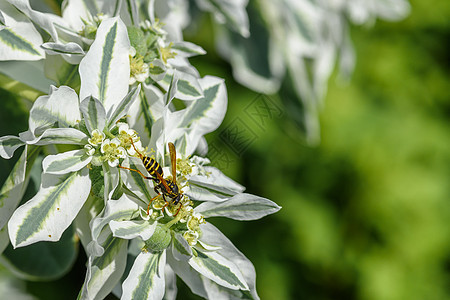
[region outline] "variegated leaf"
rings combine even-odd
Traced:
[[[41,45],[42,49],[44,49],[48,54],[53,55],[57,55],[61,54],[68,55],[72,55],[83,56],[85,53],[81,46],[80,45],[76,43],[70,42],[66,44],[58,43],[48,42]]]
[[[51,128],[46,130],[42,135],[34,139],[33,136],[19,134],[20,138],[28,144],[42,145],[55,144],[72,144],[83,145],[87,143],[88,136],[81,131],[73,128]]]
[[[166,251],[153,253],[149,252],[141,252],[137,257],[127,278],[122,285],[123,291],[122,300],[133,299],[162,299],[165,291],[164,269],[166,262]]]
[[[2,229],[9,219],[13,212],[16,208],[21,200],[25,191],[26,185],[26,173],[27,151],[27,146],[26,146],[21,156],[17,162],[1,188],[0,193],[0,229]]]
[[[216,252],[225,257],[226,257],[234,263],[239,269],[248,285],[250,294],[252,295],[251,299],[260,300],[256,290],[256,276],[255,269],[251,261],[242,254],[223,233],[210,223],[209,223],[199,225],[201,226],[202,235],[200,239],[202,242],[220,247],[220,249]],[[248,291],[240,291],[244,294]],[[246,299],[250,297],[239,297]]]
[[[268,199],[245,193],[240,193],[227,200],[220,203],[205,202],[199,205],[196,209],[196,211],[202,214],[205,218],[217,216],[226,217],[237,220],[256,220],[276,212],[282,208],[275,203]]]
[[[43,161],[43,169],[44,173],[53,174],[65,174],[78,171],[87,165],[92,160],[92,156],[87,155],[85,149],[75,150],[69,151],[55,155],[47,155]]]
[[[181,261],[185,261],[189,260],[192,256],[192,250],[190,246],[184,237],[179,233],[175,233],[173,238],[172,239],[172,254],[175,259]]]
[[[249,37],[250,34],[249,29],[249,18],[246,11],[246,6],[249,1],[233,0],[229,1],[213,0],[199,0],[200,7],[207,10],[212,12],[217,20],[221,23],[225,23],[229,28],[237,32],[244,37]]]
[[[39,192],[31,199],[17,209],[12,216],[8,224],[9,234],[13,247],[22,247],[40,241],[58,241],[65,230],[72,222],[76,215],[83,205],[89,193],[91,184],[87,168],[77,172],[62,176],[43,174]]]
[[[113,126],[114,126],[117,121],[127,115],[129,109],[138,96],[141,88],[140,84],[139,86],[135,87],[133,87],[130,91],[116,106],[108,111],[107,116],[107,123],[106,127],[109,129]]]
[[[133,239],[139,237],[145,241],[151,237],[155,230],[157,223],[144,220],[120,221],[115,221],[113,220],[108,223],[114,236],[119,238],[126,239]]]
[[[241,272],[237,266],[231,261],[216,252],[208,252],[200,250],[196,247],[196,254],[188,261],[191,267],[204,276],[225,287],[236,290],[240,289],[247,290],[249,289]]]
[[[172,269],[167,263],[165,266],[165,291],[164,295],[163,300],[176,300],[177,296],[178,289],[177,288],[177,277],[175,273]]]
[[[104,163],[102,165],[104,180],[104,199],[105,203],[109,198],[110,200],[115,190],[119,183],[119,173],[118,168],[113,168],[109,166],[109,164]]]
[[[103,255],[99,257],[89,256],[86,276],[79,299],[103,299],[111,292],[122,276],[126,266],[128,241],[126,240],[114,238],[108,228],[104,229],[99,237],[99,242],[104,251]]]
[[[71,88],[66,86],[62,86],[58,88],[51,86],[51,92],[49,95],[39,97],[34,103],[32,109],[30,110],[29,125],[30,130],[36,135],[40,135],[39,129],[57,123],[62,128],[76,125],[81,119],[81,114],[79,108],[79,103],[77,93]]]
[[[96,256],[100,256],[104,254],[104,249],[98,241],[99,236],[103,229],[110,221],[114,220],[118,221],[125,220],[130,220],[135,216],[139,214],[139,206],[126,195],[124,194],[117,200],[108,200],[106,204],[105,208],[102,213],[93,220],[90,225],[91,229],[92,242],[88,246],[87,251],[89,255]]]
[[[0,1],[0,11],[2,12],[4,28],[0,28],[0,60],[39,60],[45,58],[45,53],[40,47],[43,41],[41,36],[31,21],[10,4],[5,1]]]
[[[204,97],[202,87],[201,87],[197,78],[190,74],[176,70],[177,71],[172,71],[172,74],[166,73],[165,77],[159,82],[163,88],[168,91],[168,100],[170,100],[174,97],[183,100],[194,100]]]
[[[184,261],[179,261],[174,258],[171,252],[167,252],[167,262],[173,270],[183,281],[190,289],[193,293],[207,299],[207,293],[204,287],[202,280],[202,275],[195,270],[188,264]]]
[[[151,181],[144,178],[137,172],[122,169],[120,172],[123,180],[125,184],[128,188],[132,189],[135,194],[139,196],[144,203],[148,203],[153,196],[150,193],[150,186],[149,184]],[[146,174],[146,171],[142,163],[136,158],[130,158],[129,160],[125,159],[123,165],[124,167],[128,167],[134,170],[139,170],[142,174]]]
[[[166,68],[164,64],[161,60],[157,59],[154,59],[149,65],[149,69],[150,77],[155,81],[159,81],[163,79],[166,73]]]
[[[13,156],[16,149],[24,145],[25,144],[19,137],[13,136],[2,136],[4,137],[0,137],[0,156],[5,159],[9,159]]]
[[[25,15],[36,24],[48,33],[54,41],[58,41],[58,36],[54,24],[65,24],[64,20],[60,17],[54,14],[49,13],[45,13],[32,9],[30,5],[29,0],[7,0],[12,4]]]
[[[128,84],[130,75],[129,54],[130,44],[128,38],[126,27],[118,17],[103,20],[97,31],[96,37],[88,52],[81,62],[79,68],[81,79],[80,99],[92,96],[98,99],[104,106],[107,112],[116,106],[126,95],[128,91]]]
[[[197,55],[202,55],[206,54],[206,51],[201,47],[195,44],[189,42],[183,41],[173,42],[171,49],[172,48],[177,55],[180,55],[184,57],[189,57]]]
[[[204,201],[211,201],[220,202],[226,200],[226,199],[244,191],[246,188],[224,175],[220,170],[214,167],[205,166],[204,168],[207,175],[194,175],[188,179],[189,183],[190,183],[186,193],[194,199]]]
[[[85,121],[86,127],[90,133],[96,129],[103,131],[106,123],[106,113],[105,109],[100,101],[93,97],[88,97],[80,103],[80,110],[82,113]]]

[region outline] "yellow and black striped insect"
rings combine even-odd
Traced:
[[[169,202],[173,205],[177,205],[180,201],[182,197],[182,192],[178,186],[176,179],[176,152],[174,144],[170,142],[168,144],[170,154],[172,173],[172,178],[164,178],[163,170],[160,164],[154,159],[150,157],[144,155],[139,152],[135,147],[133,141],[131,141],[133,146],[135,150],[138,154],[143,163],[143,164],[150,176],[146,176],[138,170],[125,167],[119,165],[120,168],[125,169],[132,171],[138,172],[141,176],[147,179],[153,180],[155,184],[154,189],[157,195],[150,200],[147,210],[147,214],[149,214],[150,206],[153,200],[160,196],[163,198],[166,203],[163,208],[169,205]],[[181,203],[180,206],[176,214],[177,214],[181,208]],[[170,200],[170,202],[166,199],[167,196]]]

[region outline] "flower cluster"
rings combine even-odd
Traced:
[[[206,298],[257,298],[254,266],[218,229],[208,222],[208,218],[220,216],[240,220],[256,220],[281,209],[271,200],[244,193],[244,187],[227,177],[204,157],[198,155],[208,152],[204,135],[215,130],[223,120],[226,111],[227,97],[224,80],[211,76],[200,77],[187,58],[205,53],[201,47],[182,40],[179,15],[169,13],[173,7],[173,1],[119,1],[115,2],[93,1],[93,6],[77,1],[66,1],[61,17],[33,9],[27,0],[9,0],[0,4],[0,38],[9,38],[3,58],[21,65],[34,60],[32,76],[26,76],[23,83],[48,94],[34,99],[29,115],[28,130],[19,134],[0,137],[0,155],[8,160],[23,146],[23,151],[1,191],[0,220],[0,234],[8,236],[13,248],[24,247],[42,241],[65,243],[64,235],[76,235],[85,250],[88,257],[86,277],[80,292],[80,299],[102,299],[112,292],[122,299],[174,299],[176,294],[175,277],[180,277],[194,293]],[[19,205],[32,176],[38,173],[40,177],[39,189],[32,198]],[[179,110],[172,104],[175,98],[185,104]],[[60,256],[65,258],[64,247],[59,247]],[[0,252],[7,246],[1,238]],[[144,2],[148,10],[139,9]],[[44,44],[42,33],[49,39]]]

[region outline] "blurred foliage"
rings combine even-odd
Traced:
[[[255,265],[257,272],[257,286],[261,299],[450,299],[450,207],[448,203],[450,192],[450,54],[448,50],[450,38],[450,2],[413,0],[411,16],[399,23],[377,22],[373,28],[351,28],[357,56],[357,65],[351,82],[343,83],[335,75],[330,82],[328,94],[321,114],[322,144],[312,149],[299,140],[299,130],[286,116],[286,111],[277,95],[261,96],[233,82],[230,67],[215,54],[210,22],[206,18],[197,32],[185,38],[205,47],[209,54],[191,60],[203,75],[211,74],[226,78],[229,97],[229,107],[224,124],[213,134],[208,136],[211,158],[225,173],[246,186],[248,192],[272,199],[284,208],[278,213],[260,220],[246,223],[217,218],[212,220]],[[85,256],[81,250],[75,268],[60,280],[46,283],[27,282],[28,290],[40,299],[75,299],[85,276]],[[26,129],[26,106],[5,91],[0,90],[2,101],[0,135],[15,134]],[[198,299],[179,281],[179,299]],[[2,182],[12,166],[12,161],[2,161]],[[272,109],[269,114],[260,103],[267,103]]]

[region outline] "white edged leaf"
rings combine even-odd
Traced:
[[[216,252],[221,255],[228,258],[230,260],[238,267],[241,273],[242,273],[249,288],[249,291],[253,299],[258,300],[259,298],[256,289],[256,274],[255,269],[251,261],[242,254],[223,233],[210,223],[202,224],[200,226],[202,232],[201,241],[208,244],[213,245],[219,246],[221,248]],[[246,291],[241,291],[242,293],[246,293]],[[247,297],[241,297],[245,299]]]
[[[44,51],[40,47],[43,41],[41,36],[30,20],[10,4],[5,1],[0,1],[0,9],[3,19],[2,23],[3,25],[0,29],[0,60],[39,60],[45,57]]]
[[[108,222],[112,232],[113,232],[113,236],[124,239],[133,239],[139,237],[145,241],[151,237],[155,230],[156,226],[156,222],[151,222],[144,220],[120,221],[111,220],[113,221]]]
[[[149,185],[151,181],[142,177],[138,172],[123,169],[120,171],[124,184],[130,189],[143,201],[147,203],[154,197],[150,193],[150,185]],[[137,158],[129,158],[124,160],[121,166],[132,168],[130,169],[139,170],[143,175],[147,172],[141,160]],[[143,200],[146,199],[147,201]]]
[[[4,183],[0,190],[0,229],[2,229],[7,222],[14,211],[20,202],[25,192],[25,189],[27,185],[26,171],[27,161],[27,145],[22,154],[7,178]]]
[[[76,233],[79,238],[82,245],[86,252],[88,244],[92,241],[90,223],[94,218],[98,216],[104,207],[104,202],[95,197],[92,192],[91,192],[83,206],[73,222]],[[95,183],[91,176],[92,186],[92,190]]]
[[[43,13],[32,9],[30,5],[29,0],[7,0],[12,4],[25,15],[36,24],[44,30],[51,36],[54,41],[58,41],[58,36],[54,24],[65,24],[64,20],[60,17],[54,14],[47,13]]]
[[[227,217],[236,220],[256,220],[276,212],[282,208],[275,203],[268,199],[245,193],[240,193],[227,200],[220,203],[205,202],[196,207],[196,211],[202,214],[205,218],[217,216]]]
[[[137,87],[133,87],[130,91],[124,98],[108,111],[107,116],[107,122],[106,127],[110,129],[113,125],[114,126],[117,121],[126,115],[127,115],[128,111],[133,103],[135,101],[139,94],[141,87],[139,84]]]
[[[164,64],[161,60],[157,59],[156,59],[149,63],[149,73],[151,78],[155,81],[159,81],[163,79],[165,75],[167,70]]]
[[[51,91],[49,95],[39,97],[34,103],[30,111],[29,124],[30,129],[36,136],[43,132],[39,132],[39,128],[49,126],[56,123],[62,128],[76,125],[81,120],[81,114],[79,108],[79,103],[77,93],[71,88],[66,86],[62,86],[58,88],[52,86]]]
[[[87,254],[94,256],[100,256],[104,254],[104,249],[98,241],[99,236],[103,229],[109,222],[113,220],[120,221],[125,220],[129,220],[139,214],[139,206],[124,193],[118,200],[108,200],[104,209],[100,215],[93,219],[90,225],[91,229],[92,242],[88,245]]]
[[[84,56],[85,53],[83,49],[79,44],[71,42],[64,44],[60,43],[48,42],[41,45],[42,49],[44,49],[45,50],[47,54],[53,55],[57,55],[62,54],[67,55]]]
[[[179,261],[174,258],[171,252],[167,252],[167,262],[175,273],[183,280],[193,293],[202,297],[206,299],[207,297],[207,293],[203,284],[202,279],[203,276],[195,270],[188,264],[184,261]]]
[[[195,100],[203,97],[203,91],[201,86],[199,83],[198,78],[188,73],[178,71],[178,80],[176,86],[176,92],[175,97],[182,100]]]
[[[142,145],[148,145],[153,124],[161,117],[165,107],[164,94],[158,88],[153,85],[149,85],[143,84],[142,92],[139,97],[132,105],[129,110],[128,115],[129,115],[128,122],[131,128],[135,129],[141,136]]]
[[[44,173],[51,174],[66,174],[71,172],[75,172],[81,169],[87,165],[92,160],[92,156],[87,155],[85,149],[75,150],[69,151],[55,155],[47,155],[43,161],[43,169]]]
[[[99,243],[104,250],[103,255],[99,257],[89,256],[88,260],[86,277],[82,288],[80,298],[83,299],[103,299],[112,291],[114,287],[120,280],[126,268],[128,240],[114,238],[110,232],[109,228],[105,227],[98,239]]]
[[[189,185],[186,192],[189,196],[196,200],[221,202],[235,195],[244,191],[246,188],[226,176],[221,171],[214,167],[206,166],[204,168],[207,175],[200,174],[192,176],[188,179]]]
[[[201,47],[197,45],[190,42],[184,41],[175,41],[177,42],[173,42],[171,49],[173,49],[176,54],[185,57],[189,57],[197,55],[202,55],[206,54],[206,51]]]
[[[19,134],[20,138],[28,144],[42,145],[55,144],[70,144],[83,145],[87,143],[88,136],[81,131],[73,128],[51,128],[46,130],[45,130],[43,134],[37,138],[33,138],[33,136]]]
[[[41,241],[58,241],[65,230],[72,222],[83,205],[90,191],[91,181],[89,177],[87,168],[71,174],[61,176],[42,173],[42,180],[40,188],[38,192],[34,197],[18,208],[16,210],[8,223],[8,228],[11,241],[14,248],[24,246]]]
[[[103,173],[104,179],[104,193],[103,198],[105,202],[109,199],[111,199],[112,196],[115,190],[119,183],[119,172],[118,168],[112,167],[110,167],[108,163],[103,163],[102,166]]]
[[[5,159],[9,159],[13,156],[16,149],[24,145],[25,144],[19,137],[13,136],[2,136],[4,137],[0,137],[0,156]]]
[[[123,293],[121,300],[144,299],[162,299],[164,295],[165,289],[164,270],[166,262],[166,251],[153,253],[151,252],[141,252],[137,257],[132,267],[128,276],[122,285]]]
[[[173,238],[172,239],[172,244],[171,246],[172,250],[172,254],[175,259],[179,261],[188,261],[192,256],[192,250],[190,246],[184,237],[179,233],[175,233]]]
[[[218,284],[231,289],[237,290],[239,289],[248,290],[248,286],[239,268],[231,261],[216,252],[209,252],[200,250],[196,247],[196,254],[189,261],[189,265],[202,275],[212,280]]]
[[[237,32],[244,37],[249,37],[250,34],[249,29],[249,18],[246,11],[246,8],[248,1],[234,0],[227,1],[207,0],[199,0],[197,2],[201,8],[209,11],[213,13],[216,20],[220,23],[226,24],[229,28]]]
[[[85,121],[86,127],[90,133],[96,129],[103,131],[106,123],[106,113],[105,109],[103,105],[100,101],[93,97],[89,96],[80,103],[80,110],[83,115]]]
[[[122,21],[118,17],[103,20],[97,31],[96,37],[89,50],[80,63],[79,69],[81,80],[80,99],[92,96],[98,99],[104,106],[107,112],[118,104],[126,95],[128,91],[128,84],[130,75],[129,56],[130,45],[127,33],[126,27]]]
[[[178,292],[177,285],[177,280],[175,272],[174,272],[170,266],[170,265],[166,264],[165,267],[165,291],[163,300],[176,300],[177,292]]]

